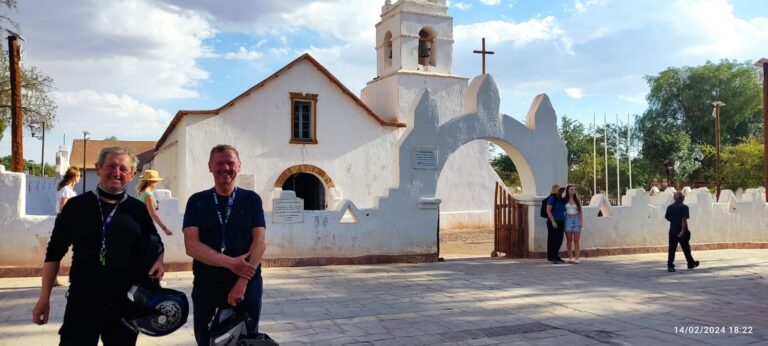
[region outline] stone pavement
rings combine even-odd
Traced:
[[[551,265],[542,260],[516,259],[470,259],[450,260],[442,263],[284,268],[269,268],[264,271],[265,293],[261,328],[283,345],[591,345],[727,345],[768,344],[768,250],[720,250],[694,252],[702,263],[700,268],[669,273],[665,269],[666,253],[588,258],[578,265]],[[0,345],[55,345],[65,303],[65,288],[56,288],[52,302],[52,318],[48,325],[38,326],[31,323],[31,309],[37,299],[39,278],[0,278]],[[192,345],[191,316],[184,328],[169,336],[158,338],[140,336],[138,345]],[[167,273],[165,281],[169,287],[191,292],[191,272]],[[677,267],[684,268],[680,254]]]

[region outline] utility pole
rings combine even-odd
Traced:
[[[768,59],[762,58],[755,64],[761,71],[760,76],[762,77],[763,97],[763,110],[764,150],[764,187],[768,189],[768,161],[765,157],[768,153]],[[766,191],[766,202],[768,202],[768,191]]]
[[[16,172],[23,172],[23,119],[21,97],[20,64],[20,58],[19,39],[24,40],[17,34],[8,30],[9,58],[11,93],[11,144],[12,148],[11,163],[11,171]]]
[[[721,189],[720,164],[720,108],[725,106],[726,104],[719,100],[711,103],[715,106],[715,133],[716,155],[716,199],[718,203]]]

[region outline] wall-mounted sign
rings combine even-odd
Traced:
[[[437,169],[438,163],[438,148],[430,146],[414,146],[412,152],[412,168],[417,169]]]
[[[304,200],[300,198],[289,198],[287,199],[273,199],[272,223],[280,224],[293,223],[304,223]]]

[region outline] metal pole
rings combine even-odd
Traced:
[[[629,184],[628,188],[631,189],[633,188],[632,183],[632,173],[631,152],[631,135],[630,116],[628,112],[627,119],[627,134],[628,146],[627,150],[628,156],[628,166]]]
[[[716,199],[719,203],[720,189],[721,189],[720,174],[720,103],[716,103],[715,108],[716,106],[716,117],[715,122],[716,120],[715,128],[716,136],[715,140],[716,144]]]
[[[20,65],[20,58],[18,37],[12,35],[8,36],[9,52],[10,81],[11,95],[11,108],[12,118],[11,125],[12,129],[11,140],[12,147],[11,166],[11,171],[16,172],[23,172],[23,133],[22,129],[23,123],[23,119],[21,99]]]
[[[83,195],[86,191],[87,172],[86,170],[87,166],[86,164],[87,136],[88,132],[87,131],[83,131],[83,169],[81,174],[82,178],[82,191]]]
[[[596,175],[597,171],[596,152],[596,115],[597,114],[593,113],[593,131],[592,135],[593,139],[593,195],[598,193],[597,192],[597,179]]]
[[[762,67],[763,69],[763,117],[764,122],[763,125],[764,132],[764,187],[768,189],[768,158],[765,158],[765,156],[768,156],[768,60],[764,59]],[[768,192],[766,192],[766,202],[768,202]]]
[[[615,151],[616,161],[616,168],[617,182],[616,180],[617,188],[617,205],[621,205],[621,201],[620,178],[620,147],[619,124],[618,113],[616,113],[616,128],[617,126],[616,135],[616,147]]]
[[[45,143],[45,130],[46,122],[42,120],[42,140],[41,159],[41,177],[45,177],[44,169],[44,165],[45,165],[44,161]]]
[[[607,128],[607,116],[604,112],[604,146],[605,168],[604,172],[605,176],[605,189],[606,197],[610,198],[609,192],[608,179],[608,174],[609,176],[608,169],[608,151],[607,147],[608,143]]]

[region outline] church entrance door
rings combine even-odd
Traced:
[[[285,182],[282,187],[283,190],[290,190],[296,192],[296,197],[304,199],[304,210],[326,210],[325,195],[325,188],[321,180],[312,174],[306,173],[297,173],[290,176]]]

